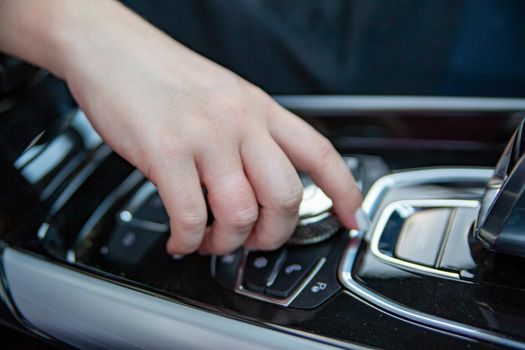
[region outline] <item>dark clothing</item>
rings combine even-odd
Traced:
[[[229,68],[273,94],[376,94],[415,95],[506,96],[525,97],[525,2],[518,0],[501,1],[481,0],[446,1],[408,0],[404,1],[284,0],[178,0],[174,1],[124,0],[126,4],[157,26],[190,48]]]

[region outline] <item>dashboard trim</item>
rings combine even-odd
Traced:
[[[333,345],[299,335],[259,326],[201,310],[195,307],[157,297],[110,282],[89,276],[11,248],[6,248],[3,255],[6,278],[14,303],[21,314],[31,325],[42,331],[71,345],[81,348],[91,348],[96,347],[125,349],[164,348],[202,349],[210,347],[210,341],[214,342],[216,348],[291,349],[338,349],[342,344]],[[354,344],[349,343],[343,345],[354,348],[365,348]],[[56,298],[56,294],[64,297]]]
[[[415,111],[422,112],[429,111],[433,112],[438,111],[446,112],[451,111],[456,111],[473,112],[471,111],[484,112],[521,111],[525,110],[525,99],[517,98],[463,97],[451,97],[405,96],[337,95],[324,96],[320,95],[273,95],[274,99],[285,108],[299,112],[306,115],[314,115],[318,116],[319,113],[332,114],[343,114],[355,111],[369,112],[394,111]]]

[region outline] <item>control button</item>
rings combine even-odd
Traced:
[[[134,214],[134,217],[141,220],[164,224],[169,224],[169,217],[165,209],[159,194],[155,192],[138,208]]]
[[[127,265],[135,265],[141,262],[145,256],[156,243],[166,240],[166,235],[163,233],[147,230],[125,223],[120,223],[111,235],[107,245],[101,248],[101,253],[108,259],[116,263]]]
[[[268,294],[280,298],[286,298],[302,283],[307,275],[318,261],[329,253],[331,246],[331,242],[327,242],[319,245],[308,247],[292,247],[288,248],[288,254],[273,284],[267,287],[266,292]]]
[[[475,269],[476,264],[472,257],[469,242],[469,233],[472,232],[473,226],[477,218],[479,210],[478,208],[456,208],[452,215],[449,231],[445,242],[442,256],[438,261],[437,268],[458,271]]]
[[[242,247],[234,252],[227,255],[219,256],[213,256],[211,263],[212,274],[221,285],[227,288],[234,289],[240,264],[242,260],[243,252]]]
[[[306,245],[318,243],[328,239],[338,232],[341,227],[341,224],[338,219],[329,213],[325,213],[325,218],[317,218],[313,221],[309,221],[312,219],[305,219],[300,221],[293,234],[286,244],[292,245]]]
[[[264,292],[268,282],[273,283],[270,279],[271,277],[275,278],[276,273],[286,258],[286,251],[284,248],[279,250],[270,252],[252,252],[248,255],[243,278],[243,287],[249,290],[257,292]]]
[[[442,241],[448,226],[451,210],[444,208],[442,209],[427,209],[419,211],[412,215],[405,221],[398,237],[395,249],[395,254],[398,258],[427,266],[434,267],[438,256]]]
[[[332,200],[316,185],[311,177],[306,174],[301,172],[299,175],[303,185],[303,193],[302,200],[299,207],[299,217],[300,221],[293,234],[286,244],[297,245],[305,245],[317,243],[327,239],[337,232],[340,227],[338,220],[334,217],[329,212],[332,207]]]
[[[301,219],[314,217],[319,215],[330,210],[333,204],[331,199],[318,187],[308,175],[301,173],[300,175],[303,185],[303,193],[302,200],[299,207],[299,216]]]
[[[340,259],[348,239],[348,235],[342,235],[340,239],[335,240],[335,247],[329,254],[325,262],[321,268],[312,279],[299,294],[290,305],[290,307],[300,309],[309,309],[314,308],[320,305],[331,297],[341,289],[337,276],[337,272]]]

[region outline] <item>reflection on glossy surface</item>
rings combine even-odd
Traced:
[[[88,273],[93,278],[107,279],[156,296],[183,303],[215,313],[342,347],[352,347],[350,342],[388,349],[453,348],[492,348],[491,344],[464,337],[456,337],[399,317],[391,312],[386,312],[357,295],[340,291],[312,310],[301,310],[272,304],[240,295],[220,285],[210,274],[210,258],[194,254],[175,260],[165,254],[165,234],[152,244],[140,260],[128,265],[120,264],[105,258],[101,251],[115,226],[117,215],[136,192],[136,188],[118,198],[107,212],[95,225],[88,225],[99,204],[107,202],[110,195],[129,177],[132,167],[114,154],[106,154],[102,160],[57,209],[40,239],[36,235],[45,220],[46,206],[9,219],[9,235],[3,237],[10,245],[26,250],[81,273]],[[393,112],[388,116],[367,114],[351,118],[321,116],[312,121],[340,147],[344,154],[353,154],[370,146],[374,151],[366,152],[384,155],[389,165],[396,167],[402,165],[415,166],[452,160],[460,164],[465,159],[478,165],[488,161],[498,145],[498,135],[506,127],[501,119],[479,115],[468,121],[476,127],[473,133],[465,136],[470,142],[458,143],[452,139],[461,137],[450,127],[457,124],[457,117],[429,116],[419,123],[414,123],[410,116],[403,117]],[[448,303],[438,297],[442,287],[451,281],[426,285],[426,276],[388,265],[385,269],[384,262],[361,254],[358,259],[362,282],[373,288],[382,288],[394,299],[400,294],[402,302],[430,302],[434,309],[447,308],[469,311],[472,316],[485,320],[481,315],[488,309],[506,310],[506,303],[496,306],[493,295],[476,297],[479,305],[470,302],[469,307]],[[84,168],[94,160],[92,149],[87,148],[84,156],[51,192],[60,194]],[[27,207],[27,200],[38,204],[38,191],[32,198],[19,183],[11,180],[12,188],[3,183],[3,190],[10,195],[9,202]],[[443,141],[431,144],[414,140],[419,136],[429,137],[429,131],[435,140],[449,138],[448,150],[443,150]],[[482,133],[481,129],[495,131],[489,135],[495,143],[476,148]],[[478,189],[466,185],[461,187],[470,198],[480,195]],[[438,186],[432,186],[431,193],[441,195],[449,192]],[[361,143],[365,138],[354,138],[352,132],[367,136],[370,143]],[[490,324],[503,327],[501,317],[497,316]],[[75,260],[67,259],[67,253],[74,247]],[[458,290],[450,289],[445,295],[452,298]],[[417,190],[409,193],[417,199]],[[53,202],[58,197],[51,195],[49,201]],[[335,265],[331,271],[337,279]],[[363,182],[365,190],[371,185]],[[2,207],[2,215],[7,211]]]
[[[393,312],[399,311],[404,316],[440,328],[481,339],[493,339],[492,341],[514,347],[523,347],[525,337],[525,289],[516,287],[516,280],[523,282],[523,274],[519,276],[509,268],[506,276],[500,275],[498,280],[492,279],[491,284],[486,277],[487,266],[494,265],[490,262],[497,261],[501,264],[514,262],[514,269],[523,266],[523,262],[507,256],[496,256],[492,253],[476,256],[478,265],[473,275],[461,276],[461,281],[426,273],[422,268],[413,269],[409,264],[398,264],[373,252],[374,240],[377,234],[362,235],[363,241],[358,251],[356,244],[349,246],[349,252],[353,251],[354,256],[347,255],[345,261],[353,266],[351,276],[348,267],[343,270],[342,279],[348,281],[353,280],[360,285],[355,288],[362,288],[366,300],[366,293],[381,305],[386,307],[390,304]],[[461,197],[475,203],[473,194],[477,192],[453,184],[441,183],[439,191],[434,187],[425,187],[425,183],[416,183],[412,185],[406,183],[390,189],[379,197],[377,216],[373,224],[380,228],[382,213],[399,199],[408,199],[416,193],[419,198],[426,197],[435,203],[455,202],[449,199],[451,196],[455,198]],[[419,199],[412,202],[423,202]],[[484,186],[482,181],[478,186]],[[465,253],[472,253],[468,249]]]

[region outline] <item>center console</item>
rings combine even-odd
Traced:
[[[326,110],[308,107],[294,109],[331,139],[342,153],[364,195],[362,207],[371,224],[359,230],[345,230],[331,211],[332,203],[306,174],[300,174],[304,187],[299,224],[287,244],[276,251],[248,251],[242,248],[225,256],[167,256],[164,245],[169,234],[169,220],[156,189],[143,175],[105,146],[77,111],[54,138],[27,150],[10,168],[33,201],[2,236],[2,317],[45,338],[78,347],[164,347],[168,344],[189,348],[237,346],[259,346],[263,348],[445,348],[525,348],[524,205],[522,191],[525,184],[522,127],[519,118],[505,116],[500,119],[487,119],[487,112],[446,111],[394,110],[365,111],[346,106]],[[502,136],[487,143],[465,130],[460,140],[449,127],[466,121],[474,128],[500,131]],[[519,126],[496,166],[492,166],[508,132]],[[411,129],[416,116],[421,121],[415,138]],[[356,128],[349,131],[340,126],[350,123]],[[285,101],[293,110],[296,100]],[[398,121],[391,125],[386,114]],[[432,128],[437,125],[445,125],[441,131]],[[350,132],[363,134],[346,137]]]

